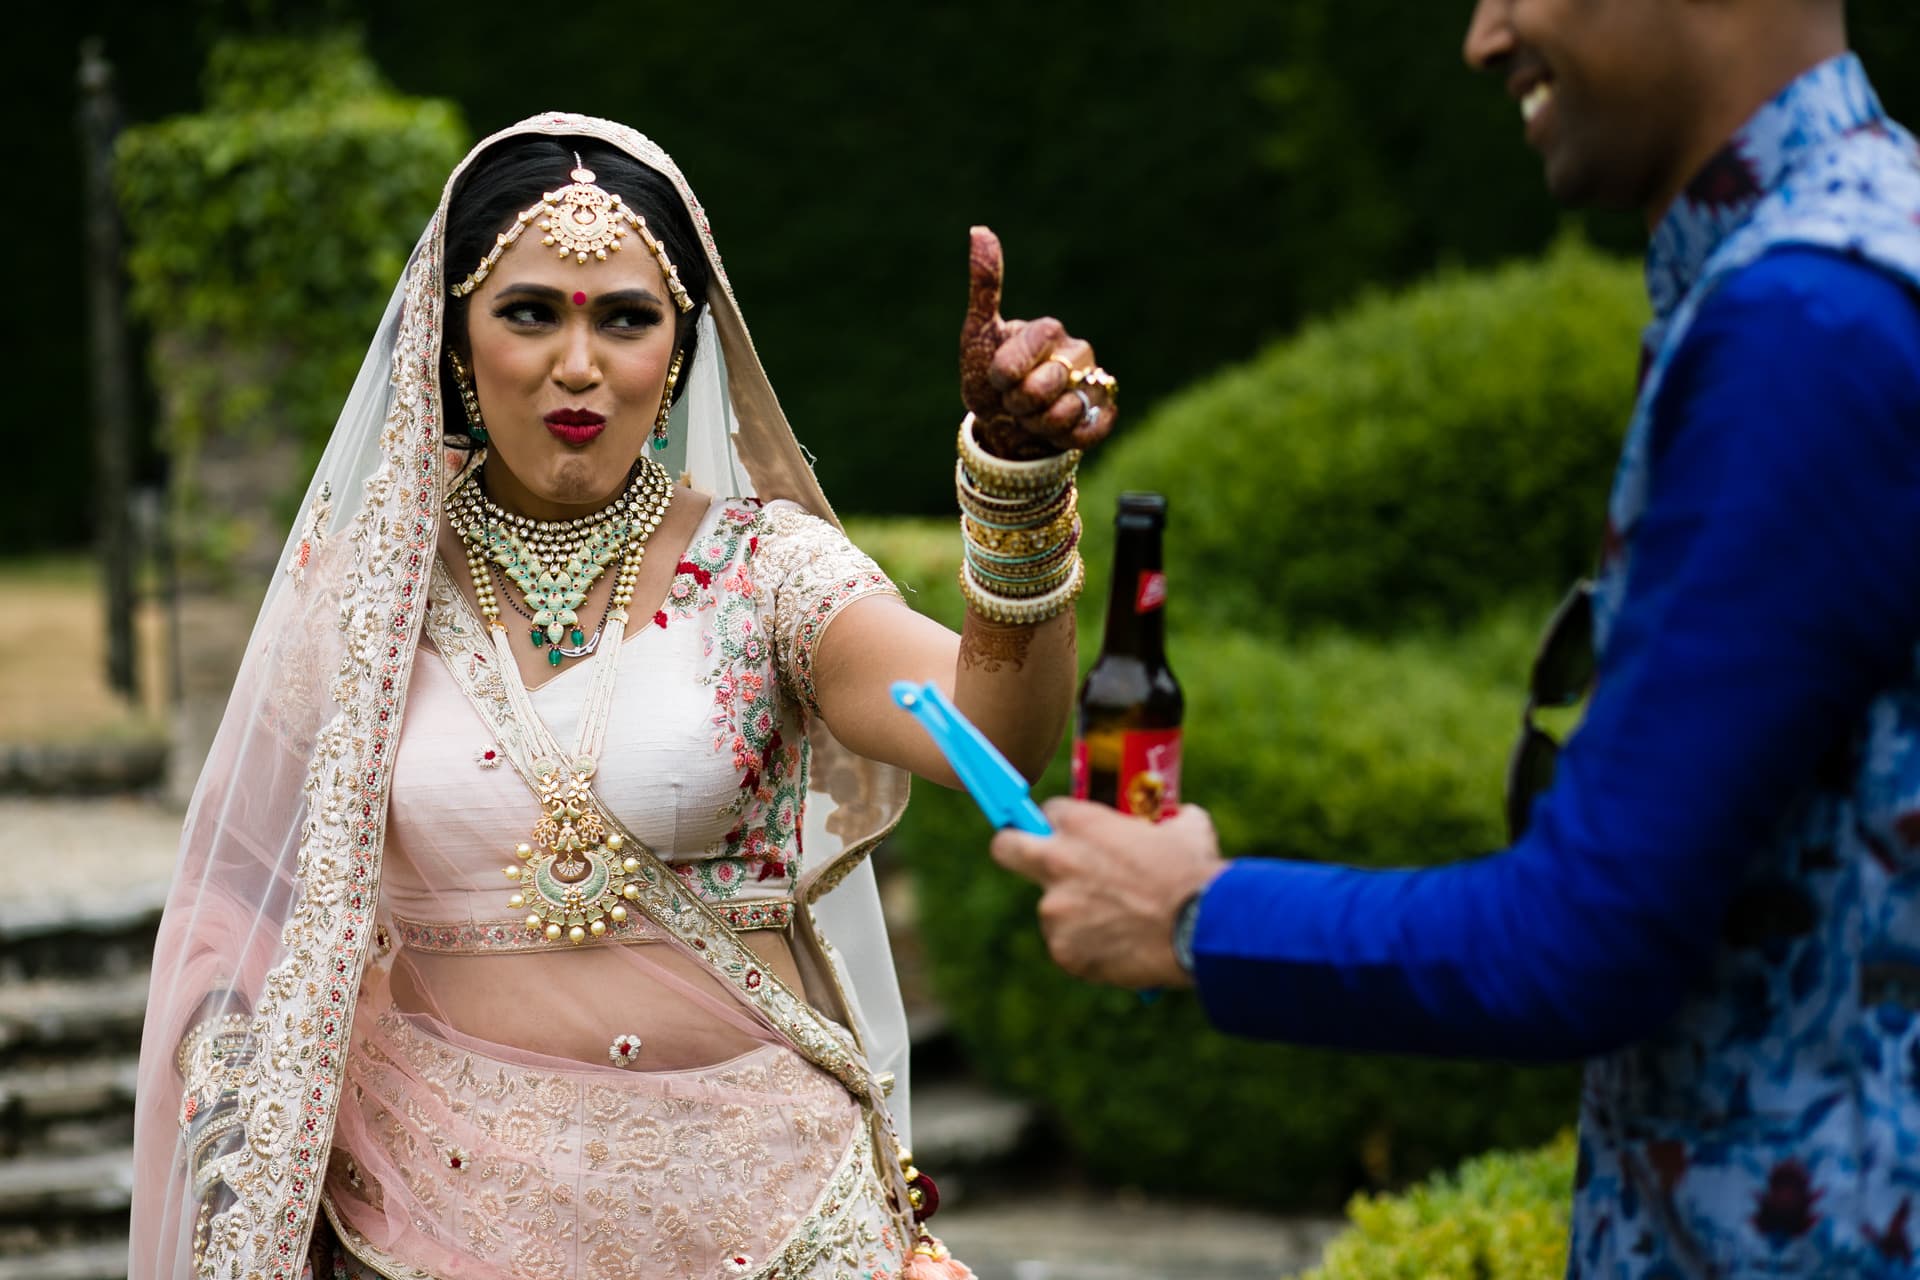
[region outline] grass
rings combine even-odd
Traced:
[[[15,641],[0,648],[0,745],[78,745],[149,740],[165,734],[165,680],[164,629],[159,607],[143,603],[136,613],[136,651],[141,698],[129,702],[107,685],[105,604],[97,564],[84,556],[38,556],[0,561],[0,613]]]

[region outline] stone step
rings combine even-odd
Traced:
[[[142,969],[121,974],[86,978],[43,978],[0,984],[0,1060],[17,1059],[27,1052],[38,1054],[69,1053],[82,1057],[121,1056],[138,1051],[150,976]]]
[[[917,1165],[939,1179],[985,1173],[1016,1158],[1037,1129],[1037,1114],[1031,1103],[998,1095],[967,1079],[915,1083],[912,1093],[912,1145]]]
[[[119,1219],[122,1232],[131,1197],[133,1158],[130,1146],[82,1155],[39,1156],[29,1155],[0,1163],[0,1220],[31,1220],[49,1225],[78,1217],[111,1221]]]
[[[0,830],[38,865],[58,867],[62,874],[19,877],[0,905],[0,985],[45,977],[123,972],[150,964],[155,932],[180,842],[181,818],[176,811],[128,796],[81,800],[41,800],[0,794]]]
[[[0,1158],[24,1153],[83,1153],[126,1144],[132,1137],[137,1055],[118,1055],[99,1059],[76,1058],[37,1062],[0,1070]]]
[[[43,899],[0,905],[0,980],[15,982],[37,978],[122,973],[150,964],[165,894],[165,884],[127,885],[107,901],[78,903]]]
[[[128,1243],[123,1238],[18,1253],[0,1256],[0,1280],[126,1280],[128,1273]]]
[[[138,1066],[138,1054],[122,1054],[94,1059],[64,1059],[0,1070],[0,1112],[22,1120],[43,1122],[123,1109],[132,1105]]]

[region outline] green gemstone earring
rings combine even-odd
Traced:
[[[685,351],[676,351],[668,372],[657,418],[651,433],[652,447],[657,451],[666,449],[670,443],[669,420],[674,394],[682,368]]]
[[[448,349],[447,354],[469,427],[468,434],[477,446],[486,447],[490,438],[482,420],[476,391],[472,380],[456,352]]]

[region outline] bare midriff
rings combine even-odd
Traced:
[[[493,955],[423,953],[402,947],[394,959],[391,987],[394,1004],[402,1012],[429,1015],[455,1032],[475,1040],[559,1059],[606,1066],[613,1041],[621,1035],[638,1036],[643,1045],[634,1066],[669,1071],[726,1062],[772,1038],[706,964],[668,943],[588,943],[573,949]],[[791,942],[782,930],[757,930],[738,935],[765,965],[765,974],[799,992],[803,985]]]

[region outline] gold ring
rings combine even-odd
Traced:
[[[1109,400],[1117,400],[1118,383],[1116,378],[1105,370],[1097,366],[1082,375],[1073,385],[1077,387],[1082,386],[1106,393]]]
[[[1046,358],[1048,362],[1058,363],[1066,371],[1070,386],[1078,386],[1077,380],[1081,375],[1081,371],[1076,368],[1072,361],[1057,352],[1052,352]]]

